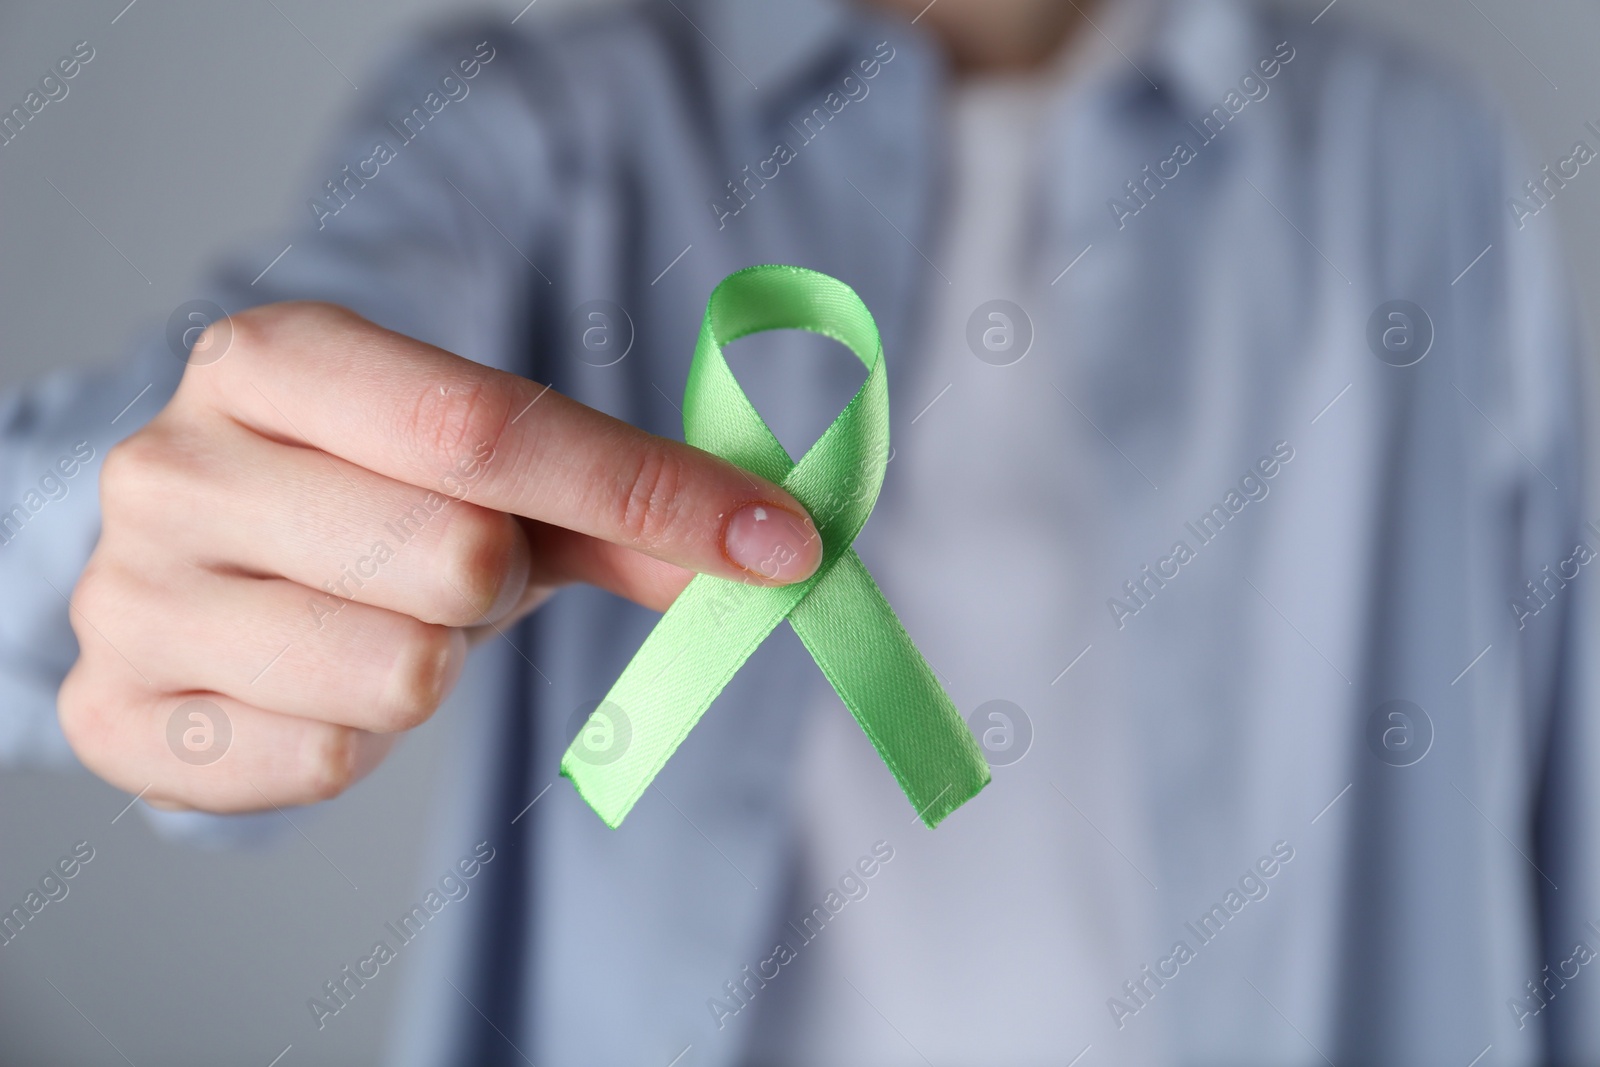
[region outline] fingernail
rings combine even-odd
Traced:
[[[822,552],[820,537],[810,519],[771,504],[753,502],[738,509],[729,520],[724,531],[724,551],[728,558],[738,566],[765,580],[782,584],[803,580],[813,574],[820,563]]]

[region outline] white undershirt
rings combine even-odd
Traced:
[[[933,262],[921,345],[898,365],[896,438],[885,490],[856,547],[964,716],[991,699],[1014,700],[1042,729],[1024,761],[995,770],[995,784],[932,833],[916,823],[906,799],[837,695],[821,681],[805,727],[797,787],[802,856],[789,919],[805,915],[880,838],[896,851],[867,884],[867,896],[846,906],[759,994],[748,1063],[755,1065],[1065,1064],[1081,1048],[1085,1029],[1104,1026],[1105,977],[1139,951],[1116,940],[1137,922],[1080,858],[1105,846],[1052,788],[1082,772],[1086,756],[1058,726],[1072,711],[1039,666],[1061,662],[1073,623],[1071,528],[1076,494],[1069,462],[1042,470],[1039,458],[1071,453],[1061,397],[1049,386],[1070,354],[1069,337],[1037,336],[1028,355],[1009,367],[979,360],[968,343],[968,321],[975,308],[997,297],[1040,310],[1051,300],[1050,272],[1031,255],[1030,221],[1038,218],[1041,129],[1085,64],[1081,53],[1068,53],[1046,70],[959,82],[947,97],[948,188],[939,247],[925,249]]]

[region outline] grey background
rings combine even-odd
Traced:
[[[442,17],[487,11],[510,22],[527,0],[457,5],[441,0],[234,0],[135,0],[39,0],[0,6],[0,102],[9,110],[78,40],[90,40],[97,56],[0,156],[0,387],[59,368],[111,362],[135,339],[160,329],[171,309],[189,297],[208,257],[240,240],[262,236],[306,209],[312,154],[359,95],[358,85],[405,34]],[[164,843],[136,810],[111,823],[130,798],[79,770],[0,773],[0,904],[15,904],[73,842],[88,839],[97,851],[69,892],[0,953],[0,1065],[124,1063],[119,1047],[134,1063],[268,1063],[292,1043],[282,1065],[373,1061],[399,981],[377,982],[319,1034],[310,1029],[304,1003],[384,918],[401,910],[438,874],[420,867],[439,752],[451,726],[448,708],[348,797],[256,850],[220,853]],[[1568,150],[1588,119],[1600,120],[1600,7],[1580,0],[1337,0],[1323,19],[1379,23],[1474,73],[1510,104],[1530,152],[1529,176]],[[1561,232],[1590,337],[1600,342],[1600,179],[1579,177],[1531,225],[1555,225]],[[575,0],[537,0],[523,20],[551,17]],[[1327,0],[1295,4],[1310,21]]]

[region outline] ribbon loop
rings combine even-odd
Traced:
[[[880,337],[869,311],[854,291],[837,279],[798,267],[765,264],[734,273],[717,286],[710,297],[690,368],[683,407],[686,441],[781,485],[808,510],[823,540],[823,559],[816,573],[803,582],[771,589],[698,574],[668,610],[590,719],[606,737],[622,737],[611,720],[620,713],[629,725],[624,742],[598,756],[584,744],[588,724],[562,757],[561,772],[609,826],[617,826],[738,668],[785,617],[874,745],[930,829],[989,783],[989,769],[967,727],[851,546],[876,502],[888,460],[888,396]],[[758,331],[805,328],[848,346],[867,369],[867,377],[851,401],[798,462],[791,459],[750,402],[723,357],[721,346]]]

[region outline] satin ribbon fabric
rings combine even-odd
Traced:
[[[921,820],[931,829],[990,782],[990,772],[978,744],[851,546],[875,504],[888,463],[888,395],[881,342],[872,316],[852,288],[827,275],[793,266],[761,265],[730,274],[711,293],[689,372],[683,407],[686,441],[782,486],[807,508],[823,541],[823,559],[817,571],[803,582],[777,588],[751,585],[703,574],[696,576],[666,612],[562,757],[561,772],[610,828],[617,827],[734,673],[781,621],[789,623],[893,773]],[[772,329],[802,329],[827,336],[847,346],[867,368],[866,379],[851,401],[798,462],[792,460],[751,404],[724,359],[722,346],[747,335]]]

